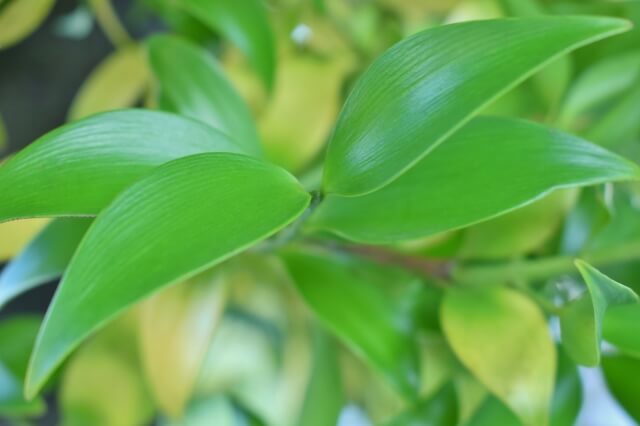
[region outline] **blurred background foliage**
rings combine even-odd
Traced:
[[[262,143],[268,158],[299,176],[309,188],[317,187],[325,145],[341,106],[356,79],[378,55],[399,40],[422,29],[453,22],[511,16],[594,14],[628,18],[636,24],[633,31],[585,48],[552,63],[487,108],[486,114],[522,117],[560,127],[640,162],[640,1],[544,0],[198,0],[0,0],[0,148],[5,157],[66,121],[112,109],[132,107],[160,108],[197,118]],[[50,382],[46,398],[26,402],[20,395],[25,363],[54,286],[41,287],[17,298],[0,293],[0,386],[0,423],[84,425],[371,425],[519,425],[519,421],[458,362],[442,335],[438,312],[441,292],[437,284],[426,286],[407,273],[346,256],[343,263],[330,263],[315,253],[291,253],[285,256],[290,272],[276,258],[251,252],[180,285],[166,289],[124,314],[82,346]],[[492,277],[491,261],[514,261],[513,279],[533,282],[533,297],[542,307],[573,299],[585,286],[578,277],[562,268],[539,273],[526,260],[625,251],[630,254],[602,269],[612,277],[640,291],[640,188],[632,184],[557,191],[528,206],[469,228],[391,247],[412,256],[460,260],[478,266],[476,273]],[[638,306],[613,308],[604,323],[605,346],[603,368],[607,386],[599,382],[599,369],[579,372],[562,349],[552,409],[552,425],[625,425],[640,420],[637,399],[640,389],[640,338],[634,330],[623,330],[629,319],[640,318]],[[88,223],[72,230],[40,219],[0,224],[0,263],[19,258],[34,236],[45,241],[55,231],[68,235],[70,247],[52,246],[58,257],[23,279],[38,283],[58,278]],[[255,116],[256,129],[239,128],[233,118],[237,113]],[[408,404],[405,391],[417,383],[422,403]],[[206,78],[208,72],[223,72],[230,84],[217,86]],[[207,115],[208,101],[223,109],[223,121]],[[162,89],[167,75],[179,82],[180,90]],[[146,42],[154,33],[175,33],[180,39],[157,36]],[[2,273],[20,275],[19,265]],[[608,402],[610,390],[620,406]]]

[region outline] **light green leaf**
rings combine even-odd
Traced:
[[[474,119],[412,169],[386,187],[367,196],[351,197],[329,195],[311,218],[311,227],[331,231],[345,238],[366,243],[379,243],[414,239],[474,224],[525,205],[556,189],[640,178],[640,169],[629,161],[576,137],[535,124],[512,119],[483,117]]]
[[[285,252],[285,260],[299,293],[322,323],[340,338],[355,352],[381,373],[399,392],[408,397],[415,397],[419,379],[418,362],[418,348],[414,336],[416,331],[414,316],[422,283],[405,272],[357,259],[346,257],[333,257],[326,253],[300,249]]]
[[[635,421],[640,422],[640,406],[638,403],[638,396],[640,393],[640,359],[623,355],[603,356],[602,365],[604,374],[609,390],[616,400]]]
[[[62,275],[79,243],[91,223],[91,219],[85,218],[74,218],[72,219],[58,219],[50,223],[27,245],[25,249],[0,272],[0,308],[15,297],[34,287],[44,284]]]
[[[95,113],[121,108],[131,107],[140,99],[149,82],[150,77],[144,50],[139,45],[133,44],[120,48],[111,54],[93,70],[76,95],[70,108],[69,115],[70,120],[82,118]]]
[[[158,423],[161,426],[210,426],[213,424],[217,426],[238,426],[238,416],[234,406],[229,398],[222,395],[201,399],[190,404],[183,419],[173,421],[166,419]]]
[[[342,408],[345,402],[345,398],[338,359],[337,347],[330,337],[317,328],[314,332],[314,345],[313,366],[302,409],[296,424],[300,426],[315,426],[336,425]]]
[[[602,323],[604,319],[606,310],[610,306],[634,303],[638,302],[638,296],[629,288],[611,279],[583,261],[577,260],[575,264],[586,283],[587,289],[584,294],[564,307],[560,315],[560,322],[562,337],[562,344],[571,358],[578,364],[589,366],[597,366],[600,361],[600,347],[602,336]]]
[[[444,299],[441,312],[443,330],[453,350],[459,359],[482,384],[516,413],[523,423],[528,426],[547,425],[556,370],[556,351],[544,317],[535,303],[528,298],[512,290],[502,287],[493,287],[484,289],[450,289]]]
[[[578,130],[588,127],[593,119],[594,111],[629,90],[640,73],[640,51],[632,51],[607,58],[593,65],[583,72],[569,90],[563,106],[559,121],[563,127]]]
[[[163,98],[169,101],[170,108],[164,108],[207,123],[229,135],[250,154],[260,156],[261,150],[257,130],[248,108],[227,79],[219,65],[210,52],[175,36],[159,35],[148,40],[149,59],[154,75],[158,79],[160,92]]]
[[[7,4],[0,9],[0,49],[7,48],[20,41],[36,30],[38,26],[42,23],[49,13],[55,2],[54,0],[8,0]]]
[[[398,43],[379,58],[360,79],[344,106],[328,149],[324,183],[326,192],[350,196],[366,194],[386,185],[410,169],[488,103],[526,78],[554,59],[578,47],[627,30],[630,24],[619,19],[594,17],[542,17],[516,19],[488,20],[448,25],[426,30]]]
[[[624,353],[636,357],[640,357],[640,333],[638,333],[638,324],[640,324],[640,303],[609,307],[606,312],[602,326],[602,334],[605,341],[613,345],[619,350]]]
[[[634,143],[640,136],[640,71],[634,85],[616,104],[594,123],[594,125],[586,132],[586,136],[591,140],[604,146],[619,150],[625,148],[625,144]]]
[[[560,235],[560,251],[565,254],[570,254],[574,255],[581,252],[593,238],[596,235],[607,225],[612,216],[612,210],[611,203],[608,199],[609,188],[607,186],[601,187],[582,188],[577,202],[566,217]]]
[[[450,383],[442,387],[436,394],[424,401],[421,401],[415,404],[406,411],[392,420],[386,423],[386,426],[428,426],[457,425],[458,409],[454,385]]]
[[[306,209],[310,198],[293,177],[283,170],[247,156],[227,153],[207,153],[178,159],[159,167],[124,191],[96,220],[81,243],[53,300],[42,328],[32,357],[26,386],[28,395],[34,395],[53,371],[81,341],[123,309],[164,286],[181,281],[226,259],[277,232],[296,218]]]
[[[266,87],[270,90],[273,84],[276,62],[276,56],[275,39],[269,26],[264,3],[260,0],[244,0],[240,2],[233,0],[179,0],[179,4],[196,18],[215,31],[219,32],[239,47],[247,56],[262,78]]]
[[[563,218],[571,208],[576,200],[577,190],[573,189],[555,191],[524,207],[473,226],[464,231],[458,256],[463,258],[486,259],[494,259],[508,257],[514,257],[528,253],[538,248],[554,236],[561,224]]]
[[[225,287],[224,274],[221,270],[215,269],[198,275],[179,285],[168,287],[144,302],[141,307],[140,318],[140,350],[143,367],[152,392],[160,408],[172,418],[180,418],[192,394],[195,383],[217,326],[225,304]]]
[[[61,424],[65,426],[84,426],[88,425],[105,426],[138,426],[150,423],[153,415],[153,405],[135,359],[127,356],[122,352],[122,347],[130,345],[134,347],[133,335],[116,334],[117,340],[110,342],[104,338],[106,333],[101,333],[78,351],[69,361],[62,374],[60,388],[58,395],[61,414]],[[113,330],[106,329],[107,334]]]
[[[127,110],[99,114],[64,126],[46,134],[0,166],[0,222],[12,219],[39,216],[79,216],[96,215],[123,189],[158,165],[183,156],[205,152],[242,152],[240,147],[233,142],[224,134],[196,121],[166,113],[143,110]]]

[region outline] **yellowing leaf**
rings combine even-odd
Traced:
[[[517,292],[503,287],[494,287],[482,289],[461,289],[453,288],[448,291],[443,302],[441,314],[443,330],[453,350],[459,359],[484,386],[516,413],[526,426],[540,426],[548,424],[549,411],[554,387],[556,364],[556,351],[543,314],[534,302]]]
[[[203,273],[179,285],[170,287],[153,296],[142,304],[140,314],[140,347],[143,366],[152,391],[161,409],[172,417],[177,418],[181,416],[190,398],[203,361],[207,352],[224,306],[225,298],[224,274],[222,270],[216,269]]]
[[[7,4],[0,9],[0,49],[7,48],[23,39],[36,29],[41,22],[46,18],[54,4],[54,0],[9,0]]]
[[[142,95],[149,82],[150,75],[143,49],[137,45],[131,45],[118,49],[106,58],[91,74],[83,84],[72,103],[69,113],[69,120],[75,120],[99,112],[134,106],[136,102]]]

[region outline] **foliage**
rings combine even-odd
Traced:
[[[640,114],[640,29],[640,3],[510,0],[421,2],[416,0],[346,2],[337,0],[144,0],[137,6],[165,22],[168,32],[133,39],[108,0],[87,2],[115,48],[80,87],[68,113],[69,121],[0,163],[0,260],[10,259],[0,274],[0,309],[35,287],[62,277],[45,316],[10,316],[0,321],[0,415],[19,425],[46,412],[45,395],[56,393],[62,424],[120,426],[148,424],[155,417],[162,425],[317,425],[568,426],[576,423],[583,390],[577,366],[601,367],[611,393],[633,418],[640,421],[635,399],[640,371],[639,305],[640,226],[638,221]],[[46,16],[54,1],[0,0],[0,48],[8,48],[29,35]],[[0,144],[11,137],[10,124],[0,121]]]

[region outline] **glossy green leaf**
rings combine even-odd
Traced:
[[[604,356],[602,362],[602,366],[604,374],[609,390],[617,401],[635,421],[640,422],[640,406],[638,403],[638,396],[640,392],[640,359],[623,355]]]
[[[576,137],[535,124],[512,119],[483,117],[474,119],[412,169],[386,187],[369,195],[357,197],[328,196],[311,217],[311,228],[327,230],[352,240],[370,243],[378,243],[413,239],[467,226],[523,206],[555,189],[640,178],[640,169],[629,161]]]
[[[338,419],[345,400],[336,344],[323,331],[315,330],[313,343],[314,349],[312,371],[301,412],[296,424],[300,426],[317,426],[334,425],[338,423]]]
[[[421,401],[415,404],[408,410],[387,423],[386,426],[433,426],[456,425],[458,414],[458,406],[456,398],[455,387],[451,384],[447,384],[440,389],[436,394],[424,401]]]
[[[640,333],[638,333],[638,324],[640,324],[640,304],[635,303],[631,304],[611,307],[606,311],[602,325],[602,334],[605,341],[613,345],[622,352],[631,356],[640,357]]]
[[[227,79],[219,65],[211,53],[178,37],[161,35],[148,40],[149,59],[154,75],[158,79],[160,92],[163,97],[169,100],[170,110],[207,123],[231,136],[248,154],[260,155],[261,151],[257,130],[248,108]]]
[[[33,355],[27,380],[27,394],[34,395],[57,366],[83,339],[123,309],[164,286],[181,281],[232,256],[276,232],[291,222],[305,210],[310,198],[293,177],[283,170],[247,156],[227,153],[208,153],[181,158],[159,167],[124,191],[96,220],[81,243],[50,306]]]
[[[0,49],[7,48],[20,41],[36,30],[38,26],[42,23],[49,13],[55,2],[54,0],[8,0],[7,4],[2,6],[0,10]]]
[[[570,357],[578,364],[589,366],[597,366],[600,361],[600,348],[602,336],[602,323],[604,319],[606,310],[610,306],[634,303],[638,303],[638,296],[629,288],[611,279],[583,261],[576,261],[576,266],[585,281],[587,288],[584,294],[564,307],[560,315],[560,322],[563,345]]]
[[[450,289],[444,299],[441,312],[443,330],[453,350],[459,359],[482,384],[516,413],[526,426],[547,425],[556,368],[556,352],[544,316],[535,303],[519,293],[503,287],[493,287],[484,289]]]
[[[140,348],[142,363],[150,387],[160,408],[172,418],[180,418],[190,398],[200,370],[225,304],[225,284],[223,272],[215,269],[194,277],[181,284],[164,289],[142,304],[140,315]]]
[[[196,121],[166,113],[143,110],[129,110],[103,113],[64,126],[44,135],[0,166],[0,221],[35,216],[79,216],[96,215],[123,189],[158,165],[183,156],[205,152],[242,152],[240,147],[223,134]]]
[[[618,19],[594,17],[541,17],[535,18],[478,21],[442,26],[424,31],[398,43],[378,59],[361,78],[344,106],[328,149],[324,185],[326,192],[350,196],[365,194],[380,188],[406,172],[492,100],[517,84],[552,60],[578,47],[627,30],[630,23]]]
[[[27,245],[25,249],[0,272],[0,308],[15,297],[34,287],[44,284],[62,275],[79,243],[91,223],[91,219],[85,218],[61,218],[50,223]]]
[[[150,82],[150,76],[144,50],[138,44],[133,44],[121,48],[112,53],[96,67],[85,81],[73,101],[69,113],[69,118],[73,120],[81,118],[97,113],[115,109],[131,107],[142,97],[143,92]]]
[[[179,4],[196,18],[212,29],[219,32],[225,37],[229,39],[245,53],[262,78],[267,88],[271,89],[275,73],[276,59],[275,41],[269,25],[264,4],[261,0],[244,0],[240,2],[233,0],[179,0]]]
[[[300,251],[286,251],[285,260],[299,293],[321,322],[346,343],[356,353],[378,370],[404,396],[415,397],[419,378],[417,345],[414,339],[415,327],[414,316],[420,288],[423,284],[416,279],[402,271],[347,257],[333,257],[324,252]]]

